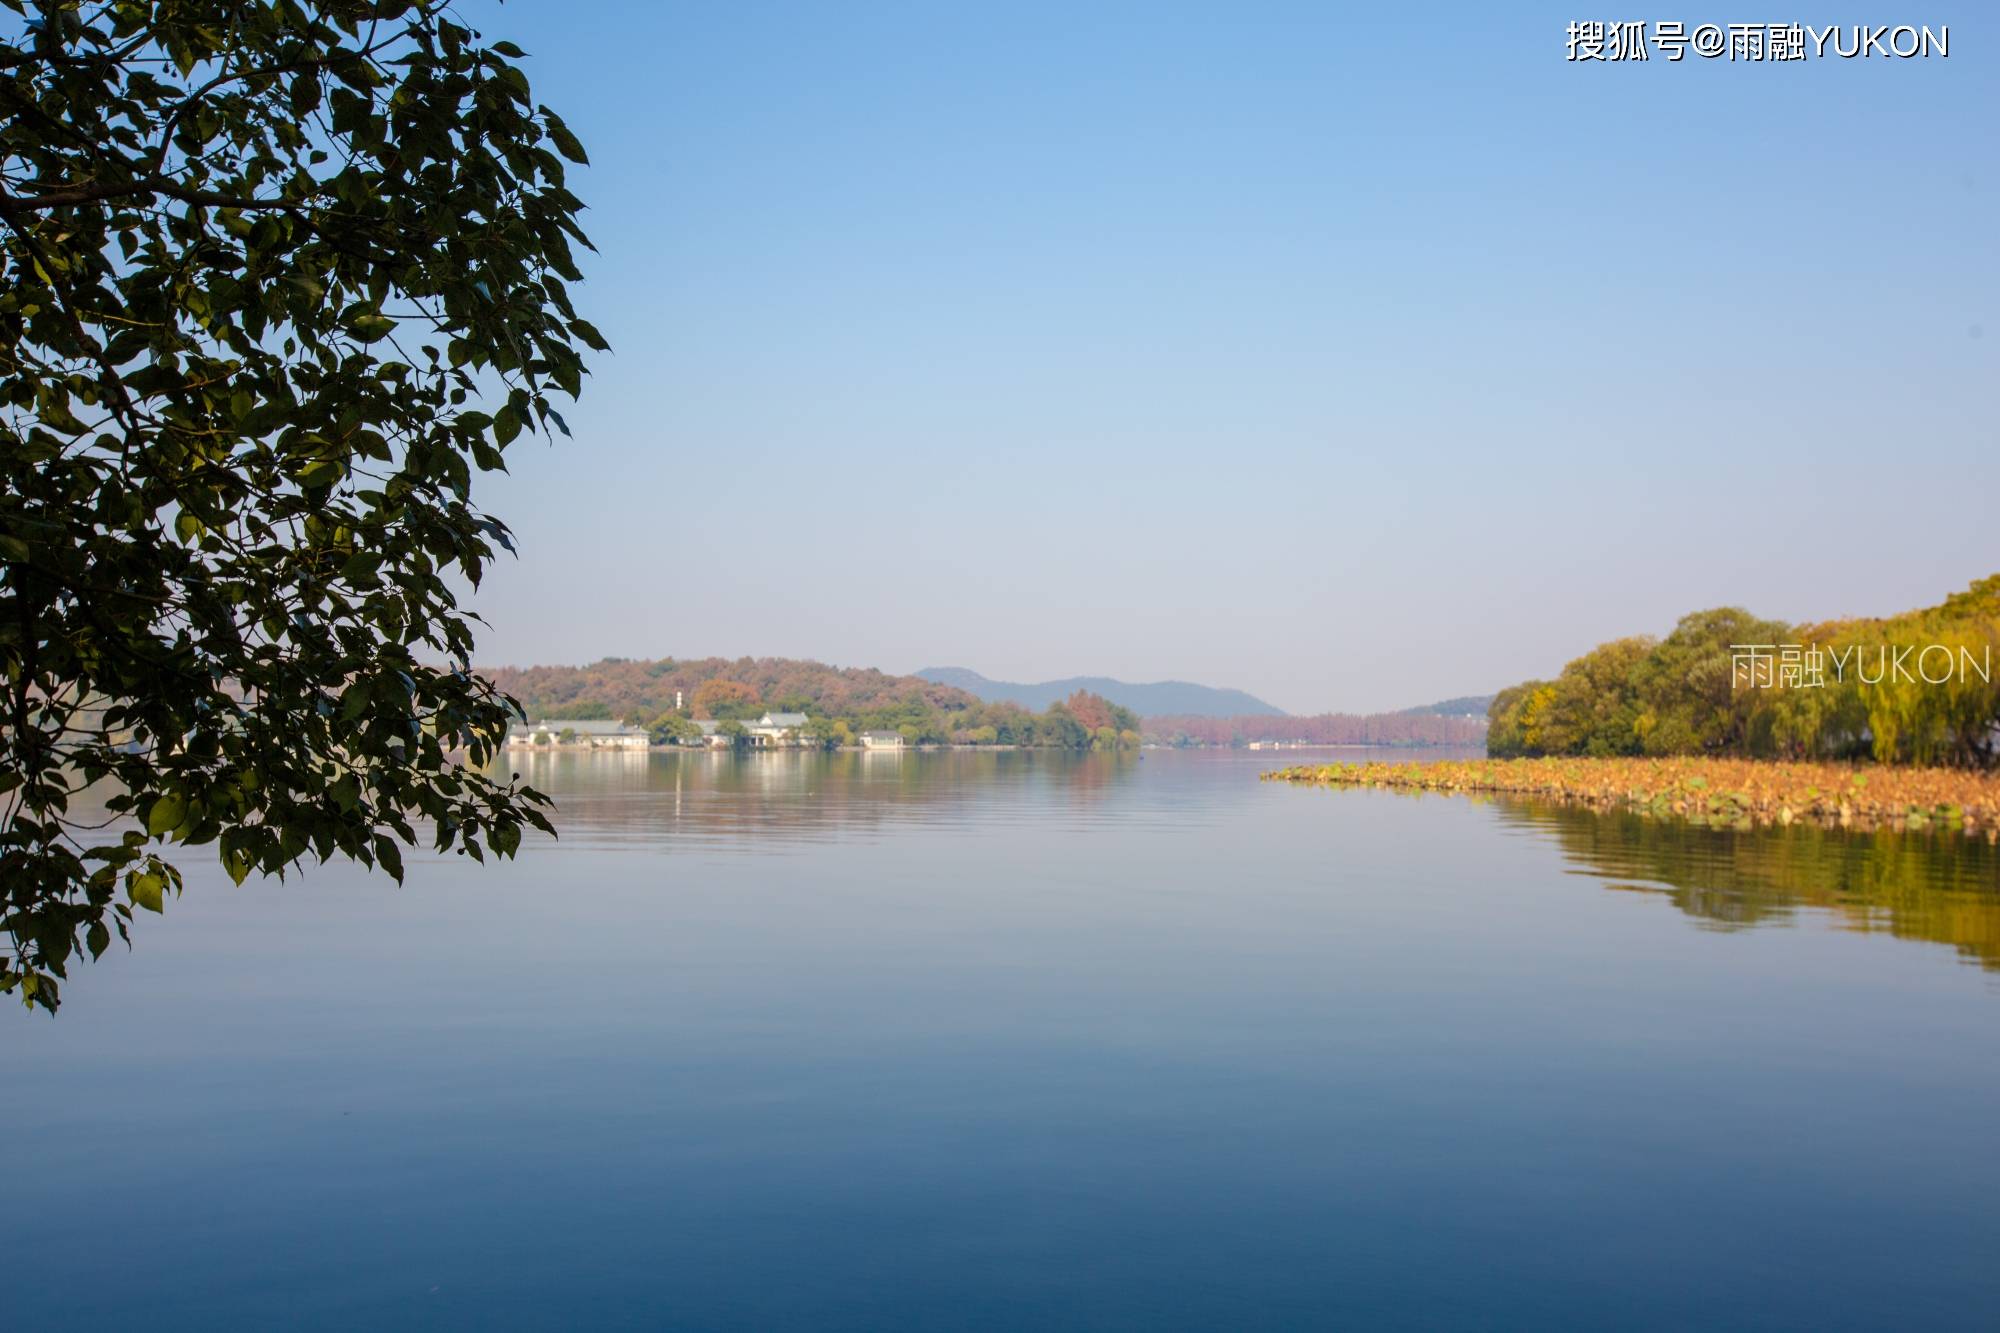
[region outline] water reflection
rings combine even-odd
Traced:
[[[1019,823],[1079,827],[1105,818],[1145,759],[1129,752],[1073,755],[1009,751],[951,751],[927,753],[835,752],[538,753],[510,752],[504,766],[556,798],[561,837],[588,845],[651,844],[670,838],[678,847],[747,854],[780,852],[819,842],[872,840],[896,825],[962,826]]]
[[[1113,828],[1153,832],[1226,823],[1274,791],[1254,781],[1265,760],[1237,754],[1154,755],[976,751],[913,753],[519,753],[508,756],[509,767],[556,797],[562,840],[567,847],[751,856],[796,854],[824,843],[875,843],[904,829],[1088,831]],[[1554,842],[1572,869],[1618,890],[1662,895],[1704,927],[1725,930],[1796,923],[1802,912],[1829,918],[1843,929],[1953,945],[1966,960],[2000,973],[2000,847],[1946,833],[1855,833],[1809,826],[1735,831],[1509,797],[1483,797],[1505,827]],[[1350,831],[1321,811],[1327,856],[1339,856]],[[1463,799],[1397,795],[1399,802]],[[1332,796],[1352,808],[1355,793]]]
[[[1553,837],[1576,872],[1606,879],[1613,889],[1660,894],[1706,927],[1727,930],[1793,922],[1801,909],[1828,914],[1843,929],[1953,945],[1964,959],[2000,972],[2000,848],[1952,833],[1892,832],[1858,833],[1804,826],[1736,831],[1503,797],[1493,801],[1504,824]]]

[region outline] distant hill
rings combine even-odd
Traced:
[[[1088,691],[1144,716],[1165,715],[1209,717],[1284,716],[1283,711],[1242,691],[1177,681],[1130,683],[1102,677],[1075,677],[1029,684],[994,681],[963,667],[932,667],[915,673],[924,680],[960,689],[988,702],[1012,702],[1037,713],[1078,690]]]
[[[1486,716],[1494,695],[1464,696],[1403,710],[1407,714],[1424,714],[1448,717]]]

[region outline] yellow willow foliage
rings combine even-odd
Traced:
[[[1606,643],[1568,664],[1555,682],[1530,681],[1499,692],[1489,713],[1488,752],[1495,757],[1550,755],[1733,755],[1768,758],[1872,759],[1884,763],[1986,767],[2000,757],[2000,577],[1994,574],[1934,606],[1883,619],[1858,619],[1803,626],[1760,620],[1737,607],[1689,614],[1665,640],[1627,639]],[[1739,672],[1738,647],[1756,644],[1787,667],[1750,682]]]
[[[2000,718],[2000,681],[1992,667],[2000,655],[2000,614],[1959,615],[1943,608],[1886,620],[1849,625],[1820,644],[1828,659],[1840,665],[1839,675],[1820,689],[1783,691],[1792,695],[1819,694],[1823,698],[1803,709],[1818,716],[1823,730],[1831,726],[1844,733],[1865,725],[1871,755],[1879,762],[1966,763]],[[1830,747],[1812,746],[1817,753]]]

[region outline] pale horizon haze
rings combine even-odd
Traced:
[[[788,656],[901,671],[956,664],[1008,681],[1096,675],[1238,687],[1292,712],[1391,710],[1552,674],[1589,646],[1719,604],[1798,621],[1927,605],[2000,568],[1995,45],[1994,10],[1969,6],[1658,14],[1655,18],[1948,25],[1948,59],[1567,63],[1564,32],[1579,6],[712,6],[476,0],[462,15],[526,49],[535,96],[563,114],[593,159],[571,179],[596,246],[576,303],[609,339],[557,445],[523,440],[473,493],[519,540],[477,597],[483,665],[589,662],[603,656]]]

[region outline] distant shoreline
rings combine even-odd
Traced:
[[[582,741],[551,741],[545,745],[509,745],[501,750],[508,755],[733,755],[772,755],[804,753],[811,755],[901,755],[915,751],[1055,751],[1078,753],[1056,745],[959,745],[955,743],[925,743],[894,749],[871,749],[865,745],[834,745],[825,748],[806,745],[788,745],[740,751],[707,745],[649,745],[645,747],[606,747]],[[1148,741],[1141,751],[1254,751],[1267,754],[1273,751],[1463,751],[1474,747],[1453,741],[1251,741],[1245,745],[1169,745]]]

